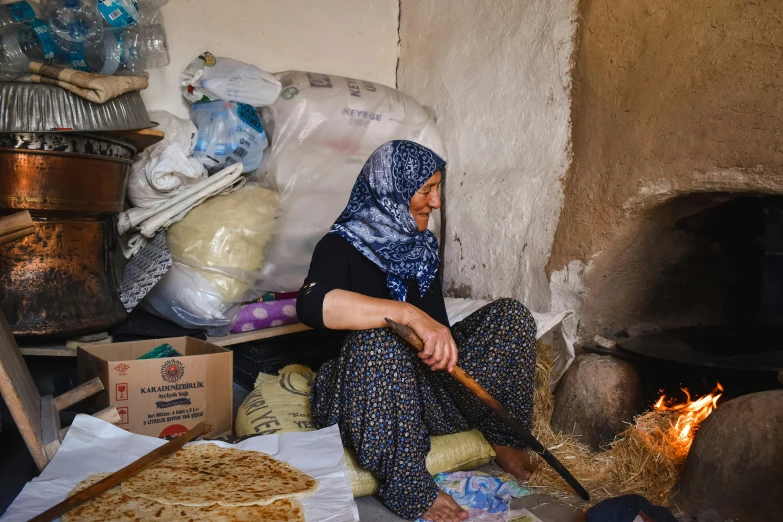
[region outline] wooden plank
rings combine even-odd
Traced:
[[[121,418],[118,411],[114,406],[111,406],[92,415],[92,416],[110,423],[116,425],[120,422]],[[59,430],[59,437],[61,441],[64,439],[70,427],[71,426]]]
[[[71,357],[76,357],[77,353],[77,349],[68,347],[65,344],[58,343],[54,344],[38,345],[22,346],[18,348],[23,356],[48,356]]]
[[[109,131],[105,133],[130,143],[140,152],[148,147],[160,142],[165,137],[165,133],[163,131],[155,129],[141,129],[143,130],[127,131]]]
[[[105,390],[100,378],[96,377],[91,380],[78,386],[71,390],[56,397],[55,401],[55,405],[58,411],[61,411],[99,392]]]
[[[25,210],[11,215],[0,218],[0,244],[2,244],[22,238],[35,232],[33,221],[29,211]]]
[[[301,323],[296,324],[274,327],[252,331],[216,337],[208,337],[206,341],[221,346],[228,346],[257,340],[310,330],[311,328]]]
[[[5,401],[20,432],[38,468],[42,470],[47,465],[48,461],[43,449],[40,420],[41,396],[36,388],[32,377],[17,346],[8,324],[2,314],[0,314],[0,393]]]
[[[41,398],[41,435],[43,447],[48,460],[51,460],[60,446],[60,440],[59,435],[60,425],[59,412],[56,407],[54,396],[48,395]]]

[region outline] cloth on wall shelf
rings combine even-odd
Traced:
[[[146,89],[148,85],[148,78],[141,76],[108,76],[65,68],[51,65],[47,65],[37,62],[30,62],[29,67],[30,74],[23,77],[17,81],[25,82],[56,85],[73,93],[91,102],[98,103],[103,103],[126,93]]]

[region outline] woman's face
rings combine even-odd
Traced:
[[[432,210],[440,208],[441,204],[439,192],[441,181],[441,172],[437,171],[421,188],[412,198],[410,204],[411,213],[416,222],[419,232],[425,231],[428,226],[429,217]]]

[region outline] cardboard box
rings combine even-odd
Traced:
[[[122,419],[118,426],[131,432],[155,437],[183,433],[203,420],[215,427],[209,436],[216,436],[231,432],[233,419],[232,392],[233,352],[219,346],[189,337],[173,338],[79,347],[77,353],[79,377],[82,382],[99,376],[105,389],[97,398],[100,407],[116,406]],[[137,358],[166,342],[184,356],[141,360]]]

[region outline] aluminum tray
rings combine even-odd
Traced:
[[[90,102],[66,90],[54,85],[23,83],[0,83],[0,132],[45,132],[69,130],[86,132],[139,130],[153,127],[139,92],[127,93],[101,104]]]

